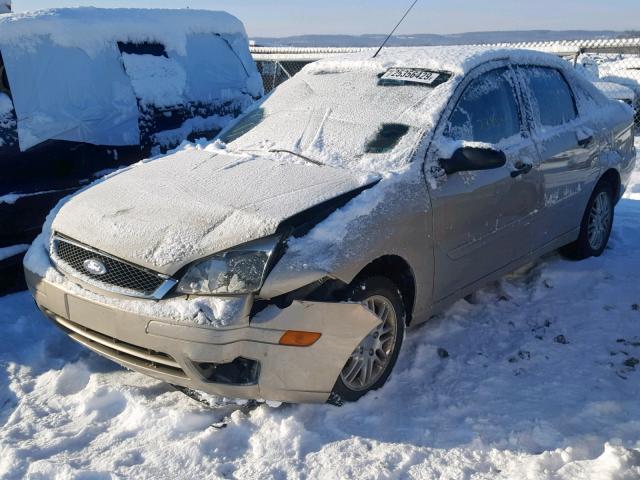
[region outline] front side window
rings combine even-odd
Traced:
[[[471,141],[495,144],[502,140],[521,133],[519,109],[512,84],[509,78],[509,68],[503,67],[486,73],[473,80],[466,88],[453,111],[445,131],[445,135],[454,140]]]
[[[562,125],[569,122],[577,117],[577,111],[575,101],[571,90],[563,76],[559,71],[553,68],[532,66],[519,67],[524,76],[525,82],[528,88],[534,115],[541,127],[552,127]]]

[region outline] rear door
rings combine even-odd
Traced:
[[[539,242],[544,243],[550,242],[578,227],[593,182],[594,166],[602,139],[580,118],[574,94],[569,84],[560,70],[554,68],[541,66],[520,66],[516,69],[523,84],[523,91],[527,104],[526,109],[532,125],[532,136],[539,150],[541,159],[540,171],[544,196],[544,210],[541,220],[540,229],[536,232]]]
[[[440,300],[477,281],[530,252],[534,245],[531,234],[541,201],[540,183],[537,152],[525,126],[514,71],[505,63],[496,63],[472,74],[459,88],[460,94],[452,99],[450,113],[444,113],[444,123],[438,129],[427,165],[435,165],[438,159],[452,154],[456,147],[477,142],[505,153],[507,160],[506,166],[494,169],[441,175],[431,184],[430,193],[432,199],[435,242],[435,273],[436,277],[434,297]]]

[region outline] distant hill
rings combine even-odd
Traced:
[[[446,35],[430,34],[398,35],[391,38],[388,45],[393,46],[459,45],[467,44],[528,42],[567,40],[609,38],[623,36],[623,32],[605,30],[601,31],[577,30],[562,31],[540,30],[531,30],[529,31],[512,31],[472,32]],[[382,34],[366,34],[362,35],[302,35],[278,38],[274,37],[254,37],[255,45],[266,46],[319,47],[372,47],[379,46],[386,36]]]

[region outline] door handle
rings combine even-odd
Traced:
[[[519,162],[514,165],[515,169],[511,171],[511,177],[514,178],[528,173],[532,170],[533,166],[532,164],[521,162]]]
[[[580,139],[579,138],[577,142],[579,146],[584,148],[590,145],[593,139],[593,136],[588,136],[588,137]]]

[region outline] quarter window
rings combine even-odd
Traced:
[[[509,78],[509,68],[503,67],[486,73],[473,80],[466,88],[453,111],[445,131],[446,136],[455,140],[474,141],[494,144],[521,132],[519,111],[512,84]]]
[[[562,125],[578,117],[574,98],[571,89],[562,75],[558,70],[546,67],[525,66],[520,68],[524,73],[525,80],[529,90],[534,114],[542,127],[550,127]]]

